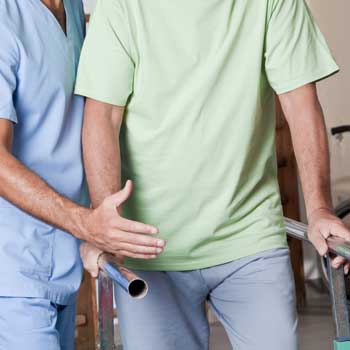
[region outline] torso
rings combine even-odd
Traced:
[[[66,19],[66,35],[52,12],[39,0],[0,0],[0,19],[5,35],[11,36],[18,58],[16,70],[17,84],[13,96],[18,122],[14,127],[13,154],[26,166],[42,178],[57,191],[76,202],[87,205],[88,201],[82,161],[81,144],[81,134],[84,102],[83,98],[74,95],[75,76],[84,35],[85,27],[82,3],[77,0],[64,0]],[[81,272],[81,265],[78,248],[79,242],[71,235],[36,219],[28,215],[0,197],[0,225],[2,233],[0,243],[0,257],[12,271],[6,272],[10,290],[18,295],[24,293],[44,297],[52,296],[55,300],[66,301],[69,295],[75,293],[80,284]],[[7,285],[1,285],[0,296],[5,294]]]

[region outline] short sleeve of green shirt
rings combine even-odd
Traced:
[[[130,54],[129,37],[127,18],[123,7],[119,0],[98,0],[93,14],[90,23],[88,31],[81,54],[75,91],[75,93],[81,95],[103,102],[115,105],[124,106],[132,92],[134,69],[134,64]]]
[[[265,69],[270,84],[277,94],[285,93],[309,83],[315,82],[324,78],[338,71],[339,69],[330,52],[323,36],[316,24],[304,0],[271,0],[270,5],[270,11],[267,26],[265,60]]]

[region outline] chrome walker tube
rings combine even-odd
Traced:
[[[100,271],[98,279],[98,307],[99,305],[98,320],[99,341],[98,348],[100,350],[116,350],[114,339],[114,318],[113,295],[113,286],[116,282],[131,298],[138,299],[142,299],[147,295],[148,289],[147,282],[137,276],[131,271],[119,264],[113,256],[104,253],[98,260]]]
[[[288,218],[284,218],[286,229],[288,235],[294,238],[305,241],[310,243],[309,238],[308,240],[307,234],[308,226],[300,222]],[[350,244],[341,239],[335,238],[336,237],[331,237],[327,239],[328,248],[330,252],[334,254],[339,255],[349,260],[350,260]]]
[[[120,286],[121,286],[124,291],[128,293],[130,297],[137,299],[142,299],[147,295],[148,291],[148,287],[147,283],[143,279],[139,277],[116,261],[115,257],[109,254],[103,254],[98,261],[99,268],[106,273],[109,278]]]

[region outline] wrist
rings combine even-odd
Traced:
[[[334,214],[334,211],[332,207],[327,205],[328,206],[321,206],[317,208],[312,209],[312,210],[307,212],[307,216],[308,222],[312,221],[314,217],[318,215],[323,213],[324,214]]]
[[[73,208],[71,212],[71,216],[72,228],[70,232],[77,238],[89,242],[90,234],[89,223],[89,218],[93,210],[89,208],[78,206],[77,208]]]

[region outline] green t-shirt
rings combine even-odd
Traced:
[[[190,270],[217,265],[273,248],[287,247],[276,172],[274,91],[280,94],[321,79],[339,70],[323,38],[303,0],[99,0],[92,18],[80,61],[76,93],[111,104],[127,106],[120,139],[123,178],[134,180],[134,191],[124,208],[125,215],[132,219],[160,227],[160,236],[167,240],[166,250],[153,261],[127,260],[128,267],[150,270]]]

